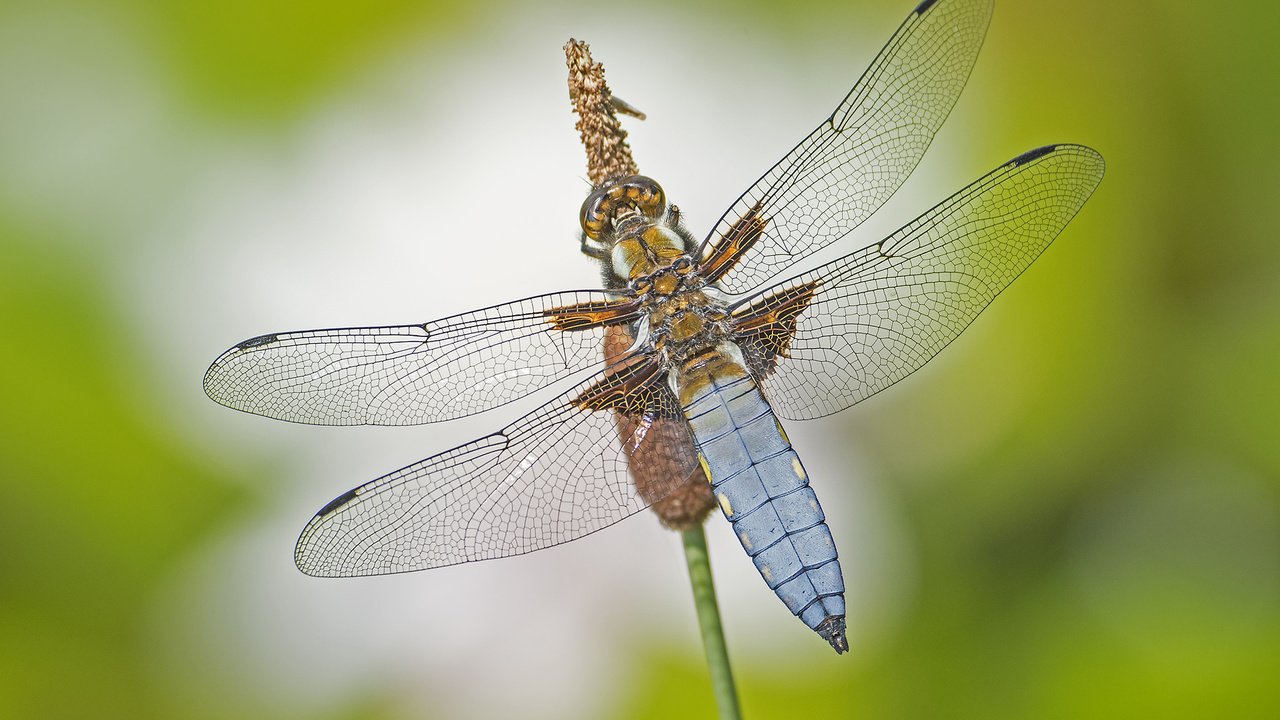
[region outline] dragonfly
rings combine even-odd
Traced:
[[[1085,203],[1102,179],[1105,163],[1097,151],[1074,143],[1049,145],[1018,154],[887,237],[806,272],[788,275],[796,263],[846,236],[880,208],[914,170],[966,84],[989,24],[992,0],[926,0],[912,11],[833,113],[741,194],[699,242],[656,180],[638,175],[611,178],[592,189],[580,209],[581,250],[601,265],[603,288],[538,295],[428,322],[273,333],[243,341],[216,358],[203,380],[207,395],[230,408],[288,421],[325,425],[409,425],[447,421],[498,408],[544,390],[556,395],[492,434],[421,460],[345,492],[321,508],[304,528],[294,551],[298,569],[313,576],[348,577],[408,572],[527,553],[587,536],[697,483],[708,489],[767,585],[794,615],[840,653],[848,649],[843,580],[836,547],[820,502],[781,421],[816,419],[845,409],[901,381],[937,354],[1038,257]]]

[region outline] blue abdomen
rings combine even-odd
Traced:
[[[844,635],[845,617],[844,586],[835,546],[820,505],[798,457],[756,383],[743,366],[736,346],[729,345],[681,369],[676,384],[684,414],[693,432],[700,458],[721,508],[763,578],[790,610],[842,653],[848,647]]]

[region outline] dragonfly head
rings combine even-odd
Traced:
[[[591,192],[582,205],[580,213],[580,222],[585,234],[594,241],[611,231],[619,231],[618,223],[628,216],[639,216],[654,222],[662,217],[666,210],[665,193],[657,182],[645,176],[635,175],[608,181]]]

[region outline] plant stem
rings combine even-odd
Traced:
[[[715,697],[721,720],[739,720],[741,715],[719,613],[711,571],[705,536],[702,525],[698,524],[681,532],[700,629]]]

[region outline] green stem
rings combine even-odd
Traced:
[[[681,533],[703,642],[715,697],[721,720],[739,720],[741,715],[717,604],[704,531],[701,525],[696,526]]]

